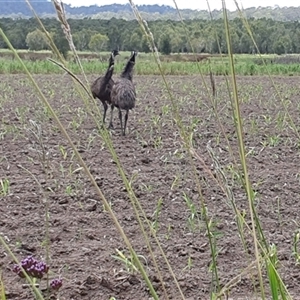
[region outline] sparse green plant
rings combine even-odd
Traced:
[[[144,191],[151,192],[153,190],[153,186],[150,184],[141,183],[140,185],[140,189]]]
[[[279,276],[277,271],[279,262],[277,254],[277,249],[275,245],[271,244],[270,246],[268,258],[267,263],[267,270],[268,278],[270,283],[270,287],[272,296],[272,299],[288,299],[286,291],[284,286]]]
[[[163,145],[163,141],[161,136],[159,135],[155,137],[154,136],[151,140],[151,143],[155,149],[158,149],[162,147]]]
[[[117,249],[116,248],[117,255],[112,255],[112,257],[121,262],[125,267],[127,272],[131,274],[135,274],[138,270],[138,266],[137,268],[134,258],[131,255],[127,256],[121,251]],[[147,263],[147,261],[144,256],[140,255],[137,255],[141,258]]]
[[[68,155],[68,153],[66,149],[63,145],[59,145],[59,150],[62,155],[63,159],[66,160]]]
[[[196,117],[192,117],[194,118],[191,118],[190,125],[191,131],[193,131],[197,129],[199,122],[200,124],[200,119]]]
[[[18,119],[19,119],[22,124],[26,123],[25,122],[25,116],[28,112],[28,108],[25,106],[19,106],[21,107],[16,107],[15,110],[15,114]]]
[[[75,117],[74,116],[72,120],[69,124],[69,128],[70,127],[74,130],[78,130],[80,128],[81,124],[80,120],[79,120]]]
[[[0,127],[0,140],[4,140],[4,138],[7,134],[7,130],[3,128],[2,130]]]
[[[201,229],[199,215],[198,210],[196,206],[193,202],[187,195],[184,191],[183,194],[183,198],[187,206],[189,211],[188,224],[189,229],[194,233],[196,231]]]
[[[165,235],[166,240],[169,240],[170,238],[172,227],[172,225],[170,224],[168,224],[167,229],[167,233]]]
[[[152,228],[156,233],[159,228],[159,219],[160,213],[162,208],[163,200],[164,199],[160,198],[159,199],[156,206],[155,210],[152,216],[154,219],[154,221],[152,223]]]
[[[252,134],[256,134],[258,130],[257,120],[255,119],[250,119],[251,126],[250,124],[251,132]]]
[[[168,115],[170,112],[170,107],[167,103],[166,105],[163,105],[162,108],[162,114],[164,115]]]
[[[276,147],[280,142],[280,137],[279,135],[275,135],[273,136],[269,136],[269,145],[272,147]]]
[[[177,189],[175,188],[178,186],[180,178],[178,175],[174,175],[174,179],[171,186],[171,190]]]
[[[297,266],[299,263],[300,265],[300,252],[298,250],[298,246],[300,239],[300,231],[298,228],[297,230],[294,234],[293,241],[293,255],[295,258]]]
[[[183,271],[187,270],[191,270],[193,265],[193,260],[191,256],[189,254],[188,258],[187,265],[183,270]]]
[[[158,115],[153,115],[152,118],[152,122],[155,127],[159,127],[160,121],[161,121],[161,117]]]
[[[272,116],[270,115],[264,115],[262,116],[266,124],[269,125],[272,123]]]
[[[69,184],[66,188],[66,194],[69,196],[73,196],[74,192],[73,187],[70,185]]]
[[[9,179],[5,178],[4,179],[0,179],[0,195],[3,196],[7,196],[9,194],[10,184]]]
[[[248,156],[252,156],[250,155],[255,156],[257,154],[255,148],[256,147],[251,147],[247,153],[246,152],[246,157]]]
[[[2,300],[6,300],[6,294],[4,285],[2,277],[2,273],[0,273],[0,299]]]
[[[277,201],[277,206],[276,210],[278,218],[279,226],[279,227],[283,227],[283,220],[281,212],[281,200],[279,196],[276,196],[275,198]]]
[[[89,134],[88,138],[88,142],[86,148],[88,150],[90,149],[96,138],[96,135],[92,134]]]

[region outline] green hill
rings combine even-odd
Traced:
[[[95,5],[75,7],[65,4],[65,9],[69,18],[75,18],[110,19],[115,18],[119,19],[132,20],[134,17],[132,10],[129,4],[122,5],[120,4],[116,4],[100,6]],[[245,9],[245,13],[247,17],[260,18],[269,18],[278,21],[300,21],[300,7],[285,7],[281,8],[276,6],[277,7],[262,7],[256,8],[254,7]],[[169,19],[174,20],[179,20],[178,13],[174,7],[163,5],[138,5],[137,7],[145,20],[165,20]],[[0,0],[1,6],[0,17],[19,18],[29,18],[33,16],[33,14],[24,0],[16,0],[12,1],[8,0]],[[52,2],[47,0],[35,0],[31,3],[34,9],[40,17],[55,17],[56,15]],[[185,9],[181,10],[181,14],[184,19],[211,19],[208,11],[204,10],[196,11],[198,10]],[[222,10],[214,10],[212,13],[213,18],[222,18]],[[238,16],[238,11],[231,11],[228,18],[233,19]]]

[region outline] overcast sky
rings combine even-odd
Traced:
[[[281,7],[286,6],[300,6],[300,0],[237,0],[238,4],[242,4],[244,8],[250,7],[269,6],[273,6],[277,5]],[[64,3],[70,4],[73,6],[87,6],[96,4],[100,6],[103,5],[116,3],[120,4],[124,4],[128,3],[128,0],[67,0],[63,0]],[[177,0],[176,2],[179,8],[205,9],[207,9],[207,0]],[[161,4],[167,5],[174,6],[173,0],[132,0],[136,5],[145,4]],[[211,9],[222,9],[222,0],[208,0]],[[236,7],[233,0],[226,0],[226,7],[230,10],[235,10]]]

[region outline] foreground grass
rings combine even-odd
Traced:
[[[142,55],[135,68],[135,76],[141,74],[146,75],[161,74],[164,94],[156,95],[159,100],[164,96],[164,106],[160,108],[161,115],[165,114],[164,123],[160,125],[160,114],[149,104],[146,109],[153,112],[150,116],[153,127],[146,126],[146,131],[138,133],[134,140],[140,142],[139,146],[150,146],[163,151],[164,141],[159,134],[165,130],[167,124],[172,127],[167,137],[177,138],[177,149],[166,156],[155,155],[168,165],[170,156],[180,159],[181,168],[187,168],[183,175],[189,174],[189,178],[184,177],[180,178],[180,171],[175,175],[170,190],[178,186],[190,213],[186,217],[190,232],[196,240],[205,239],[208,246],[206,252],[207,258],[204,270],[210,278],[206,295],[214,299],[220,298],[230,293],[233,286],[239,284],[233,280],[244,275],[245,269],[252,282],[251,292],[264,298],[271,291],[273,299],[289,299],[289,295],[279,273],[277,250],[265,237],[266,232],[262,230],[261,221],[257,211],[257,204],[260,200],[256,189],[259,183],[249,176],[249,153],[244,138],[245,123],[240,109],[241,101],[235,75],[283,75],[292,75],[300,73],[297,63],[288,64],[271,61],[264,62],[262,58],[243,56],[234,56],[230,48],[230,29],[227,28],[227,43],[230,56],[224,60],[222,56],[199,62],[182,62],[172,61],[160,63],[156,51],[152,57]],[[55,121],[57,131],[61,132],[65,143],[70,147],[80,167],[69,175],[85,170],[82,174],[90,184],[90,190],[94,190],[110,217],[128,253],[128,257],[123,256],[123,252],[117,251],[120,259],[134,272],[138,272],[155,300],[159,298],[154,282],[158,279],[163,289],[162,293],[165,298],[171,297],[174,290],[178,297],[185,298],[176,273],[177,264],[171,265],[172,257],[168,256],[158,231],[159,227],[158,218],[161,212],[162,194],[156,205],[149,201],[156,220],[152,223],[142,204],[143,196],[140,200],[137,194],[140,188],[150,192],[153,188],[147,179],[143,179],[139,188],[134,184],[139,171],[129,172],[130,168],[121,162],[122,155],[117,152],[112,139],[106,130],[101,129],[99,109],[95,102],[89,102],[75,81],[76,90],[82,98],[82,104],[77,112],[78,121],[73,119],[70,127],[63,124],[59,115],[61,109],[54,110],[49,100],[56,92],[43,92],[31,74],[42,74],[63,73],[47,59],[40,61],[21,60],[8,41],[16,60],[2,59],[0,67],[3,73],[12,74],[26,72],[39,100],[38,107],[42,113],[47,113],[48,118],[40,118],[45,123],[51,119]],[[89,167],[89,159],[83,157],[71,137],[81,128],[83,115],[96,123],[100,133],[93,139],[100,141],[108,156],[105,161],[113,161],[116,165],[114,176],[118,177],[127,198],[123,198],[131,204],[131,217],[137,224],[134,233],[140,234],[143,254],[136,253],[135,237],[127,235],[120,218],[102,192],[106,187],[99,186]],[[226,245],[226,239],[222,244],[219,230],[225,227],[218,227],[215,218],[218,211],[214,206],[210,206],[210,197],[218,188],[221,192],[223,202],[229,210],[228,215],[232,221],[230,232],[241,242],[239,250],[243,255],[244,270],[233,268],[233,273],[221,283],[222,263],[222,255],[226,256],[228,252],[222,253],[222,245]],[[200,80],[195,83],[194,88],[170,83],[164,75],[177,75],[210,74],[229,75],[230,84],[227,80],[223,87],[228,97],[213,98],[206,82],[199,90]],[[78,64],[69,61],[67,66],[74,74],[89,73],[103,73],[108,63],[92,59],[82,62],[82,70],[75,49],[73,54]],[[288,108],[289,103],[275,90],[276,99],[280,110],[286,113],[278,119],[278,124],[282,125],[281,118],[285,123],[283,128],[294,128],[293,134],[299,136]],[[45,213],[45,239],[47,246],[44,250],[50,259],[51,246],[49,235],[50,220],[49,208],[52,203],[49,197],[44,207]],[[190,119],[191,112],[183,113],[189,99],[195,106],[192,112],[199,110],[209,112],[202,127],[197,130],[198,123],[202,121],[197,114]],[[58,16],[64,28],[72,49],[71,32],[61,6],[55,0]],[[212,120],[215,130],[206,145],[197,148],[197,143],[207,131],[207,120]],[[158,277],[153,281],[149,270],[142,259],[143,255],[147,255],[152,267]],[[145,36],[155,45],[148,28],[135,12]],[[185,189],[195,194],[192,200],[179,183],[187,180],[193,187]],[[168,295],[164,283],[164,276],[169,276],[172,287]],[[211,178],[213,185],[212,193],[203,193],[207,185],[207,178]],[[47,152],[42,152],[46,148],[41,142],[42,153],[39,158],[44,167]],[[191,270],[193,266],[193,259],[189,257],[183,270]],[[275,147],[281,137],[274,136],[269,142]],[[118,61],[116,71],[119,73],[124,63],[123,58]],[[35,135],[42,142],[43,135],[39,126]],[[181,98],[175,88],[180,86],[184,90]],[[167,238],[176,225],[169,224]],[[231,120],[230,134],[226,131],[227,121]],[[59,147],[64,157],[68,157],[64,147]],[[25,128],[28,121],[25,117],[20,129]],[[63,92],[60,88],[57,98],[62,100]],[[219,153],[225,153],[226,159],[220,160]],[[102,171],[104,177],[113,172],[110,165],[108,174]],[[193,92],[200,90],[201,94],[197,98]],[[258,292],[255,282],[258,278],[260,285]],[[143,118],[135,121],[142,127]],[[215,141],[215,150],[211,146],[212,137]],[[228,107],[228,114],[224,115],[224,106]],[[152,137],[146,141],[145,137],[149,132]],[[203,161],[208,152],[211,159]],[[72,187],[66,189],[67,193],[72,194]],[[178,208],[173,210],[180,214],[183,210]],[[60,181],[59,174],[54,174],[56,180]],[[262,276],[267,270],[268,280]],[[229,221],[222,215],[224,224]],[[207,103],[203,103],[202,95],[206,98]],[[251,101],[252,93],[245,101]],[[256,131],[255,120],[251,124]],[[119,149],[123,149],[125,143],[121,143]],[[66,89],[67,100],[71,97]],[[194,264],[202,262],[199,257]],[[207,149],[206,153],[199,153],[203,149]],[[21,115],[21,111],[16,111],[17,116]],[[35,124],[30,118],[29,125]],[[143,98],[149,97],[151,90]],[[199,164],[202,168],[199,176]],[[205,171],[208,177],[202,177]],[[8,193],[6,187],[2,193]],[[257,144],[261,147],[263,140]],[[228,24],[225,17],[225,28]],[[257,97],[256,90],[253,97]],[[70,113],[74,113],[71,106]],[[266,121],[270,120],[266,114]]]

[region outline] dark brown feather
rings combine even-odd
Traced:
[[[133,51],[131,58],[128,61],[123,71],[120,76],[121,78],[125,78],[131,80],[132,82],[133,73],[133,69],[135,64],[135,60],[136,52]]]
[[[127,80],[129,79],[121,78],[123,79],[118,79],[116,80],[111,93],[111,98],[114,105],[119,108],[124,110],[128,110],[133,108],[135,107],[136,93],[135,88],[132,82],[133,81]]]
[[[135,108],[136,97],[136,93],[134,84],[132,83],[133,71],[135,63],[135,58],[137,54],[134,50],[131,56],[119,78],[115,81],[112,87],[111,95],[112,111],[115,105],[119,110],[119,117],[121,125],[122,133],[124,136],[125,134],[126,127],[127,123],[128,115],[129,110]],[[124,129],[122,122],[122,114],[121,110],[126,110]]]
[[[111,53],[109,60],[109,65],[107,70],[104,76],[99,77],[92,83],[91,87],[91,91],[94,98],[98,98],[102,103],[104,108],[103,121],[104,124],[105,122],[107,107],[107,103],[111,105],[111,94],[112,88],[114,84],[114,80],[112,78],[113,73],[114,69],[114,60],[115,56],[119,54],[117,50],[113,50]],[[111,122],[109,126],[112,126]]]

